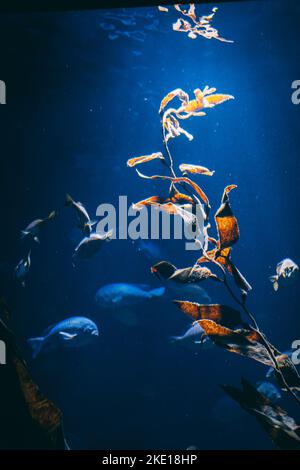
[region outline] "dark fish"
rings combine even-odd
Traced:
[[[102,247],[104,242],[109,241],[112,236],[114,230],[110,230],[110,231],[106,233],[101,235],[96,233],[90,235],[90,237],[85,237],[79,244],[76,248],[73,255],[73,261],[80,259],[86,259],[90,258],[96,254]]]
[[[23,239],[30,238],[39,243],[39,240],[38,235],[40,231],[40,230],[47,222],[51,220],[56,216],[56,212],[52,211],[49,215],[49,216],[43,219],[37,219],[30,223],[21,233],[21,238]]]
[[[91,220],[87,211],[81,202],[75,202],[72,197],[68,194],[66,196],[66,205],[72,207],[75,211],[76,212],[79,224],[78,227],[84,234],[88,236],[91,234],[93,225],[94,225],[98,222]]]
[[[21,260],[15,268],[14,273],[15,271],[15,278],[20,281],[23,287],[25,287],[25,280],[24,280],[28,273],[30,269],[31,263],[31,252],[30,250],[26,258],[21,259]]]

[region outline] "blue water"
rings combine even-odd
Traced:
[[[73,269],[72,253],[80,238],[73,211],[63,205],[66,192],[84,203],[93,218],[100,202],[117,204],[119,195],[127,195],[129,204],[167,190],[167,184],[139,179],[134,170],[125,167],[128,158],[163,150],[158,109],[162,96],[178,86],[192,95],[194,88],[216,87],[219,92],[235,95],[235,99],[208,111],[207,116],[184,121],[185,128],[195,136],[192,143],[181,137],[170,143],[176,169],[180,163],[197,163],[216,171],[212,178],[198,176],[197,181],[209,195],[213,211],[217,209],[225,185],[234,183],[239,187],[231,196],[232,207],[239,221],[241,237],[233,252],[234,261],[253,286],[249,299],[249,307],[272,343],[282,350],[289,349],[293,340],[299,337],[299,278],[275,294],[268,278],[275,270],[276,263],[287,256],[300,263],[300,240],[299,207],[300,169],[299,158],[300,106],[291,104],[292,82],[300,78],[298,27],[300,19],[300,5],[295,1],[264,1],[221,3],[214,23],[224,37],[236,41],[233,45],[200,38],[192,42],[185,34],[173,32],[171,26],[178,16],[173,10],[165,14],[152,7],[129,10],[3,15],[0,20],[1,78],[7,85],[7,105],[0,108],[1,118],[1,291],[13,310],[13,328],[31,371],[41,388],[63,410],[66,433],[72,448],[91,449],[185,449],[192,445],[200,449],[270,449],[272,444],[253,418],[243,413],[236,404],[225,398],[219,383],[239,384],[241,375],[254,383],[264,378],[266,367],[216,348],[206,350],[171,344],[168,337],[183,333],[191,322],[165,297],[131,308],[139,322],[133,326],[98,308],[94,299],[97,289],[108,282],[146,283],[159,288],[160,282],[150,274],[151,263],[130,240],[114,240],[105,246],[99,256]],[[100,331],[100,340],[89,347],[42,355],[33,362],[26,340],[41,333],[50,324],[74,315],[87,316],[96,322]],[[34,246],[31,269],[24,289],[13,281],[11,272],[24,253],[19,233],[32,219],[45,216],[55,208],[59,216],[42,232],[40,245]],[[183,241],[158,241],[164,258],[180,267],[192,265],[196,253],[185,251]],[[208,282],[203,286],[214,303],[224,302],[235,306],[220,285]],[[159,163],[153,162],[142,168],[147,174],[156,173]],[[281,405],[293,413],[297,413],[289,399],[283,398]],[[209,12],[210,6],[202,6],[201,13]]]

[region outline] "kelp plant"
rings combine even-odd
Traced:
[[[216,89],[206,86],[203,90],[195,89],[193,100],[183,89],[176,89],[167,94],[162,100],[159,110],[161,120],[162,136],[164,151],[131,159],[126,163],[131,168],[156,159],[168,169],[169,175],[158,175],[147,176],[136,169],[138,176],[152,180],[168,180],[170,184],[168,196],[154,195],[133,205],[137,209],[153,206],[163,211],[181,216],[186,224],[190,224],[197,227],[197,217],[204,217],[204,229],[202,235],[196,228],[193,232],[200,254],[194,265],[179,270],[168,261],[161,261],[151,268],[152,272],[162,279],[183,283],[198,283],[211,279],[217,282],[227,290],[236,305],[237,309],[227,305],[212,304],[208,305],[194,302],[175,300],[175,305],[183,312],[199,323],[204,331],[203,339],[208,336],[214,344],[229,351],[252,359],[273,368],[280,387],[299,403],[300,378],[294,365],[290,358],[275,348],[260,329],[253,314],[248,310],[247,297],[252,288],[249,283],[236,266],[232,258],[232,246],[238,242],[240,235],[239,225],[231,207],[229,195],[237,186],[232,184],[226,186],[221,199],[221,203],[214,216],[217,238],[210,236],[211,225],[209,219],[211,209],[208,197],[198,184],[191,179],[190,175],[203,175],[212,177],[214,172],[202,166],[183,163],[179,164],[180,176],[177,176],[169,146],[169,141],[183,134],[190,142],[194,137],[181,126],[181,121],[205,115],[207,110],[235,98],[231,95],[216,93]],[[244,380],[242,391],[224,385],[224,390],[259,421],[279,448],[300,448],[300,428],[291,417]],[[177,99],[178,105],[173,105]]]

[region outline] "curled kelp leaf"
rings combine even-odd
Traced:
[[[161,152],[158,152],[143,156],[133,158],[128,160],[127,162],[127,166],[129,167],[133,167],[139,164],[145,163],[151,161],[155,159],[159,159],[163,161],[165,160]]]
[[[189,97],[187,93],[181,89],[180,88],[176,88],[178,89],[175,89],[170,92],[162,99],[159,110],[159,113],[160,115],[170,101],[177,97],[182,103],[185,103],[189,101]]]
[[[193,139],[193,135],[188,132],[180,126],[178,119],[176,119],[174,115],[165,113],[164,117],[163,118],[163,126],[165,134],[164,139],[167,144],[169,140],[173,138],[180,137],[178,136],[183,135],[190,141],[194,140]],[[202,113],[203,116],[206,113]]]
[[[204,330],[206,335],[217,345],[237,354],[250,358],[269,366],[274,367],[274,363],[271,358],[269,352],[263,342],[260,334],[255,329],[239,329],[233,330],[217,324],[216,322],[209,320],[199,320],[199,324]],[[271,350],[275,358],[280,355],[280,352],[276,350],[273,346],[269,344]]]
[[[196,263],[199,264],[204,263],[208,263],[214,261],[216,262],[224,268],[230,273],[232,274],[231,261],[230,259],[231,247],[228,247],[221,250],[219,248],[215,248],[212,250],[208,251],[198,259]],[[209,237],[209,241],[216,246],[218,246],[219,242],[213,238]]]
[[[155,175],[149,176],[145,175],[136,169],[136,170],[138,174],[141,178],[153,180],[158,179],[167,180],[171,181],[176,184],[179,183],[185,183],[192,187],[192,188],[195,192],[205,204],[209,209],[211,207],[210,206],[208,198],[204,192],[198,185],[188,178],[186,177],[173,177],[161,175]]]
[[[230,259],[228,262],[228,270],[232,275],[234,279],[235,283],[240,290],[241,290],[242,294],[247,294],[251,289],[252,291],[252,287],[246,279],[236,267],[232,262]]]
[[[218,276],[211,272],[209,268],[198,266],[191,267],[180,269],[176,269],[174,273],[168,279],[180,283],[196,283],[201,282],[205,280],[210,279],[221,282],[221,280]]]
[[[229,201],[228,195],[231,190],[237,187],[236,185],[230,185],[225,188],[221,202],[221,204],[215,215],[215,219],[219,237],[219,249],[230,247],[238,241],[240,233],[237,220],[233,214]]]
[[[65,445],[63,433],[62,413],[58,407],[44,395],[43,395],[38,386],[33,380],[15,342],[14,334],[0,318],[0,338],[5,341],[6,349],[6,363],[4,367],[5,379],[1,385],[1,402],[0,406],[1,416],[1,423],[3,434],[0,432],[2,445],[4,433],[4,442],[9,442],[9,448],[25,448],[64,449]],[[0,303],[0,315],[2,316],[6,309],[6,304]],[[8,397],[15,397],[10,401]]]
[[[223,385],[222,389],[246,411],[255,417],[267,433],[278,448],[288,450],[300,450],[300,426],[285,410],[275,404],[268,398],[260,392],[246,380],[242,378],[242,389],[227,385]]]
[[[205,86],[203,90],[197,87],[194,91],[195,98],[187,101],[183,101],[181,106],[179,108],[166,111],[169,115],[171,113],[175,114],[177,118],[182,119],[187,119],[192,116],[203,116],[203,109],[210,108],[223,103],[229,100],[234,99],[234,96],[227,94],[215,94],[217,88],[210,88],[209,86]]]
[[[189,173],[194,174],[200,174],[208,176],[214,176],[212,175],[216,172],[214,171],[212,171],[205,167],[197,165],[185,164],[180,164],[179,167],[180,171],[185,174]]]
[[[229,328],[233,328],[239,325],[242,325],[243,323],[240,312],[226,305],[214,304],[208,304],[210,305],[196,303],[196,302],[183,301],[175,300],[174,302],[180,310],[191,317],[195,321],[207,319],[215,322]]]

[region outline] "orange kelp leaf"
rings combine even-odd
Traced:
[[[169,11],[167,7],[159,6],[158,7],[159,11],[164,12],[168,12]]]
[[[149,155],[142,156],[130,159],[127,162],[127,166],[129,167],[133,167],[139,164],[144,163],[151,161],[155,159],[165,160],[161,152],[157,152]]]
[[[239,237],[239,229],[237,220],[234,216],[230,205],[228,195],[230,191],[236,187],[236,185],[230,185],[225,188],[222,199],[220,208],[218,210],[215,215],[215,219],[217,227],[221,249],[231,246],[238,241]]]
[[[62,424],[62,413],[56,406],[41,393],[37,385],[33,382],[23,361],[17,357],[14,357],[13,360],[19,380],[21,388],[31,416],[50,438]]]
[[[222,282],[216,275],[211,272],[211,270],[205,267],[194,266],[189,268],[178,269],[170,276],[169,280],[184,284],[189,283],[197,283],[205,280],[210,278],[210,279]]]
[[[188,94],[181,89],[179,88],[176,89],[170,92],[165,96],[161,102],[159,110],[159,114],[163,113],[162,112],[170,101],[171,101],[176,97],[178,97],[182,102],[186,102],[190,99],[189,98]]]
[[[163,278],[163,279],[167,279],[175,272],[177,268],[172,264],[166,261],[161,261],[152,266],[151,268],[151,272],[156,275]]]
[[[178,193],[174,193],[169,199],[171,203],[172,202],[175,204],[180,204],[178,205],[186,204],[190,204],[194,205],[195,203],[195,201],[189,196],[182,193],[176,192]],[[167,198],[165,202],[168,202]]]
[[[180,171],[184,173],[200,174],[208,176],[214,176],[212,175],[216,172],[210,170],[205,167],[197,165],[185,164],[180,164],[179,167]]]
[[[226,305],[212,304],[207,305],[203,304],[199,304],[195,302],[181,301],[175,300],[174,302],[179,308],[183,312],[191,317],[196,321],[205,319],[212,320],[217,323],[227,327],[232,328],[243,323],[240,314],[240,312]]]
[[[161,196],[153,196],[146,199],[140,201],[132,205],[134,209],[141,209],[144,207],[148,207],[153,205],[157,205],[162,203],[166,200],[165,199],[160,197]]]
[[[221,250],[217,248],[214,248],[214,249],[207,252],[206,255],[199,258],[196,263],[198,264],[211,262],[212,259],[224,267],[228,272],[232,274],[232,268],[230,258],[231,247],[228,247]],[[217,242],[214,240],[213,238],[214,242]]]
[[[255,330],[245,329],[232,330],[222,326],[210,320],[199,320],[199,324],[204,330],[206,335],[217,345],[237,354],[251,358],[268,366],[274,367],[273,361],[272,361],[266,348],[262,343],[261,337]],[[270,346],[275,356],[275,357],[281,355],[271,344]]]
[[[227,385],[223,385],[222,389],[245,410],[256,418],[265,431],[266,431],[278,448],[286,450],[300,450],[300,427],[291,416],[288,415],[287,412],[275,404],[263,394],[261,393],[246,380],[242,378],[242,389]]]
[[[186,177],[174,177],[159,175],[147,176],[136,170],[138,174],[141,178],[154,180],[156,179],[169,180],[176,184],[177,183],[185,183],[191,186],[195,192],[207,206],[207,207],[211,208],[210,207],[209,201],[206,195],[203,191],[198,185],[188,178]]]
[[[142,208],[144,206],[148,207],[152,205],[160,205],[168,203],[178,204],[179,205],[190,204],[194,205],[196,203],[195,202],[190,196],[177,192],[175,193],[169,197],[153,196],[146,199],[138,202],[133,205],[136,209]]]
[[[223,103],[229,100],[234,99],[234,96],[225,94],[213,94],[206,96],[204,99],[204,101],[206,101],[210,107],[214,107],[215,106]]]

